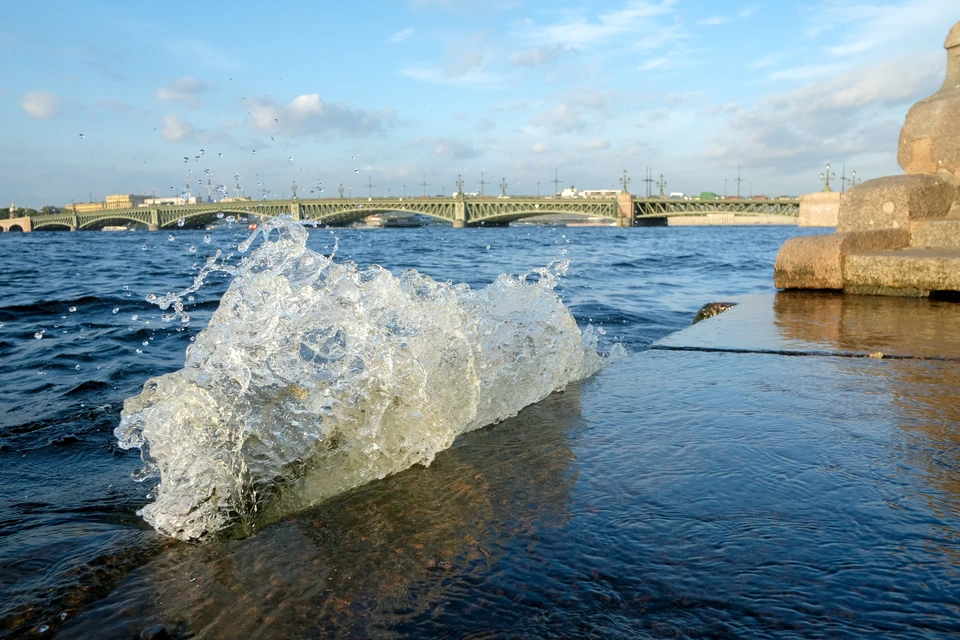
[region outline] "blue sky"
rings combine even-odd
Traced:
[[[645,166],[666,177],[669,192],[736,189],[737,166],[742,164],[743,190],[772,195],[819,190],[818,174],[826,161],[867,178],[897,173],[896,140],[909,105],[939,89],[945,70],[943,40],[960,15],[958,0],[735,2],[688,0],[541,2],[530,0],[427,0],[249,4],[234,2],[48,2],[41,0],[7,5],[0,28],[0,198],[35,207],[129,192],[168,195],[209,175],[233,191],[237,174],[246,195],[288,197],[294,179],[305,196],[320,183],[327,197],[342,183],[349,193],[365,195],[368,176],[377,195],[417,194],[424,173],[431,193],[452,192],[459,172],[467,190],[478,190],[481,171],[490,184],[506,178],[509,193],[548,193],[556,170],[563,184],[586,188],[612,188],[625,168],[631,173],[633,193],[642,192]]]

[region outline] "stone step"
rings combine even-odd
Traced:
[[[891,295],[925,297],[934,292],[960,292],[960,248],[908,248],[898,250],[846,255],[843,269],[844,291],[848,293],[874,295]]]
[[[910,221],[911,237],[911,247],[920,248],[960,248],[960,219],[923,219]]]

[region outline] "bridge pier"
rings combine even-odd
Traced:
[[[148,231],[159,231],[160,227],[159,209],[152,209],[150,213],[150,221],[148,224]]]
[[[454,207],[454,212],[453,227],[457,229],[461,229],[466,227],[467,217],[466,205],[462,194],[458,194]]]
[[[624,189],[617,196],[617,227],[622,228],[630,227],[634,226],[634,203],[633,196]]]
[[[302,220],[301,215],[301,209],[300,205],[298,201],[295,201],[290,204],[290,214],[293,220],[300,221]]]

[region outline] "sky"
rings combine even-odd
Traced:
[[[646,168],[667,181],[666,191],[736,193],[739,165],[742,194],[797,194],[821,190],[820,173],[829,161],[838,177],[854,170],[864,179],[900,173],[896,160],[898,134],[910,105],[938,90],[946,72],[945,36],[960,17],[958,0],[823,1],[623,0],[579,2],[520,0],[418,0],[334,2],[55,2],[38,0],[6,4],[0,31],[0,199],[35,208],[122,193],[178,195],[186,184],[206,197],[207,180],[253,197],[289,197],[295,180],[301,197],[352,195],[395,196],[429,194],[452,193],[459,173],[467,191],[497,192],[505,180],[508,194],[551,194],[556,176],[561,187],[616,188],[624,170],[629,171],[631,193],[644,193]]]

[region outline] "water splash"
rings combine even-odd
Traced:
[[[246,250],[257,234],[262,234],[263,244],[234,269],[235,276],[208,325],[188,348],[184,369],[147,381],[141,394],[126,400],[116,435],[122,448],[141,448],[145,475],[160,476],[155,501],[138,512],[161,533],[184,539],[202,539],[225,529],[248,534],[264,524],[362,484],[420,463],[427,465],[461,433],[501,421],[573,381],[591,375],[601,366],[592,329],[582,332],[553,289],[567,266],[561,262],[519,277],[503,275],[484,289],[474,290],[464,284],[441,283],[411,269],[397,276],[378,266],[362,268],[307,249],[307,229],[288,218],[265,222],[239,250]],[[176,308],[183,294],[170,294],[152,301]],[[202,272],[188,292],[200,287]]]

